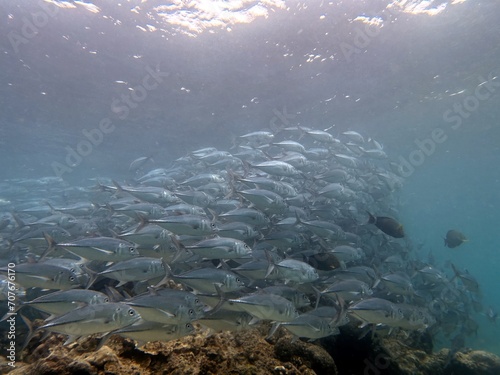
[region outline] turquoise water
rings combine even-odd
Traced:
[[[499,25],[500,7],[497,1],[427,2],[358,1],[354,2],[293,1],[249,2],[205,2],[200,6],[175,4],[163,8],[160,1],[132,1],[118,6],[111,2],[41,2],[0,0],[0,107],[0,180],[60,176],[70,183],[86,185],[89,178],[100,176],[128,179],[130,160],[150,154],[157,161],[167,163],[199,147],[213,146],[229,150],[234,137],[256,130],[277,131],[280,127],[300,125],[329,130],[334,137],[349,129],[381,142],[393,163],[409,162],[411,173],[405,173],[403,188],[395,194],[400,203],[400,218],[418,259],[426,259],[430,251],[451,278],[450,260],[460,269],[466,269],[479,280],[484,308],[500,309],[498,266],[500,261],[498,233],[498,210],[500,199],[500,127],[499,123],[500,61]],[[480,314],[475,317],[480,326],[477,337],[467,337],[467,345],[500,353],[498,339],[499,327]],[[455,249],[444,248],[443,239],[447,229],[460,229],[470,241]],[[419,151],[418,144],[427,144],[426,154]]]

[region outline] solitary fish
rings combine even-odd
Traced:
[[[446,235],[446,237],[444,240],[444,245],[450,248],[454,248],[459,246],[460,245],[464,242],[468,241],[468,240],[465,236],[465,235],[458,231],[454,230],[449,230]]]
[[[386,234],[395,238],[404,238],[404,232],[403,225],[398,222],[394,219],[389,217],[374,216],[368,212],[369,218],[368,224],[373,224],[383,232]]]

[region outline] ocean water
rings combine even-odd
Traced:
[[[236,136],[259,130],[278,132],[281,128],[296,126],[326,129],[335,137],[350,129],[381,142],[391,161],[400,166],[404,184],[394,197],[399,200],[399,217],[416,254],[424,260],[431,254],[444,268],[450,261],[460,269],[466,269],[479,281],[484,308],[500,309],[499,281],[500,245],[498,238],[498,211],[500,199],[500,22],[500,4],[497,0],[413,1],[194,1],[190,2],[132,1],[54,1],[0,0],[0,181],[57,176],[71,184],[87,186],[91,177],[108,177],[123,180],[130,178],[129,163],[139,157],[152,155],[157,165],[167,164],[195,149],[212,146],[229,151]],[[479,332],[465,341],[469,347],[500,353],[498,341],[500,327],[478,313]],[[443,246],[443,238],[449,229],[461,230],[470,241],[452,250]]]

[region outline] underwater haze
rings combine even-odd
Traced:
[[[380,216],[393,216],[403,225],[410,259],[435,265],[457,284],[451,265],[478,280],[482,310],[471,313],[479,328],[465,339],[466,346],[500,354],[500,325],[486,315],[500,310],[498,214],[500,203],[500,9],[498,0],[408,1],[371,0],[333,1],[121,1],[56,1],[0,0],[0,212],[4,216],[29,206],[28,196],[43,198],[43,186],[23,195],[25,201],[14,200],[20,181],[60,178],[70,186],[92,187],[98,178],[130,186],[140,175],[129,169],[132,161],[142,157],[151,157],[140,171],[143,175],[154,168],[165,168],[195,150],[211,147],[237,154],[242,135],[265,130],[278,140],[292,139],[310,148],[323,146],[321,141],[311,138],[308,129],[323,130],[347,144],[345,132],[354,131],[364,136],[365,146],[352,154],[362,160],[368,145],[385,156],[373,164],[397,175],[400,186],[390,191],[386,212],[374,212]],[[444,240],[450,228],[462,232],[468,240],[456,248],[445,247]],[[435,348],[449,346],[453,334],[436,333]],[[307,177],[322,170],[301,170]],[[304,133],[288,137],[291,128]],[[356,176],[362,180],[368,172],[364,170]],[[238,173],[246,173],[249,166],[245,164]],[[0,231],[6,238],[13,231]],[[273,176],[280,181],[291,176]]]

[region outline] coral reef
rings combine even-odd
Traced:
[[[293,341],[292,336],[283,329],[279,329],[273,337],[266,340],[265,335],[268,325],[237,332],[222,332],[209,335],[205,332],[168,342],[151,342],[139,348],[131,341],[115,335],[103,346],[96,351],[99,339],[89,338],[63,347],[64,336],[51,334],[47,339],[28,348],[22,362],[18,362],[13,370],[2,363],[0,368],[2,372],[14,375],[92,375],[96,374],[143,375],[166,374],[184,375],[209,374],[246,374],[250,375],[269,374],[302,374],[306,375],[319,374],[339,375],[346,374],[381,375],[387,374],[406,375],[450,375],[455,374],[500,375],[500,358],[485,351],[463,350],[452,353],[446,348],[433,354],[429,335],[423,334],[381,336],[368,334],[361,338],[353,326],[344,327],[341,335],[332,336],[313,343],[300,340]]]

